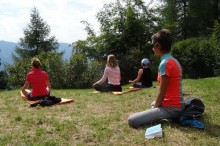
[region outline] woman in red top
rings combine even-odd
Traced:
[[[23,94],[31,100],[38,100],[43,98],[49,96],[50,90],[51,90],[51,86],[48,78],[48,74],[40,68],[42,67],[40,60],[37,58],[33,58],[32,63],[32,70],[27,74],[25,83],[22,89]],[[25,89],[28,89],[31,84],[32,90],[30,93]]]

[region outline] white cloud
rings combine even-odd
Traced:
[[[73,43],[71,42],[81,39],[85,39],[86,33],[84,30],[84,26],[79,22],[82,20],[86,20],[92,25],[95,30],[97,30],[99,25],[95,17],[98,11],[102,8],[105,3],[111,2],[116,0],[18,0],[0,0],[0,21],[1,19],[0,28],[0,40],[10,41],[15,42],[19,41],[19,38],[23,37],[23,29],[27,27],[27,23],[29,25],[31,10],[35,6],[39,12],[41,17],[47,22],[51,29],[51,35],[55,35],[59,42]],[[144,0],[149,1],[151,0]]]

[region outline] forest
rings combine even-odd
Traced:
[[[20,88],[24,84],[26,75],[31,68],[31,58],[38,57],[43,63],[43,68],[48,74],[53,88],[58,89],[64,89],[91,88],[93,83],[101,77],[106,63],[106,58],[108,54],[113,54],[117,57],[121,72],[121,84],[128,84],[129,80],[135,77],[138,70],[141,66],[140,62],[144,57],[150,60],[154,80],[156,80],[158,66],[160,59],[153,54],[152,47],[151,36],[159,30],[165,28],[170,30],[172,34],[173,42],[171,53],[180,63],[183,69],[183,78],[195,79],[220,76],[220,0],[162,0],[160,5],[150,7],[141,0],[115,0],[115,2],[104,4],[102,8],[95,16],[100,24],[99,34],[96,33],[88,21],[84,20],[80,21],[84,27],[88,37],[84,40],[79,40],[70,44],[73,46],[70,61],[62,60],[63,52],[57,53],[58,44],[56,36],[50,36],[50,27],[40,15],[40,13],[36,7],[33,8],[30,15],[30,22],[24,30],[24,37],[19,39],[19,43],[13,56],[14,64],[5,66],[5,70],[0,71],[0,89],[5,89]]]

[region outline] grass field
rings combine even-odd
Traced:
[[[144,138],[145,129],[154,125],[147,125],[139,129],[133,129],[128,126],[127,121],[128,116],[135,112],[142,111],[148,108],[150,103],[154,100],[158,92],[158,88],[152,88],[126,94],[122,95],[115,95],[107,93],[92,93],[94,89],[77,90],[73,89],[65,90],[52,90],[52,95],[65,98],[71,98],[75,99],[75,102],[63,105],[59,105],[50,107],[36,107],[32,108],[20,97],[19,90],[5,91],[0,91],[0,146],[86,146],[94,145],[101,146],[139,146],[143,145],[150,146],[220,146],[220,77],[210,78],[194,80],[187,79],[183,81],[183,91],[186,96],[195,96],[201,99],[204,103],[206,107],[203,120],[201,120],[206,126],[205,130],[200,130],[193,128],[183,126],[177,123],[171,125],[167,124],[163,124],[163,137],[155,139],[148,140]],[[123,90],[128,90],[128,86],[123,86]],[[156,81],[153,85],[157,86]]]

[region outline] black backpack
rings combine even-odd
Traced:
[[[188,97],[190,98],[186,98],[185,101],[185,109],[181,115],[182,116],[183,116],[189,119],[197,119],[201,117],[202,117],[203,112],[204,114],[205,106],[201,100],[195,97]]]
[[[50,96],[45,98],[44,98],[40,100],[39,104],[42,106],[50,106],[55,104],[61,102],[61,98],[59,98],[54,96]]]

